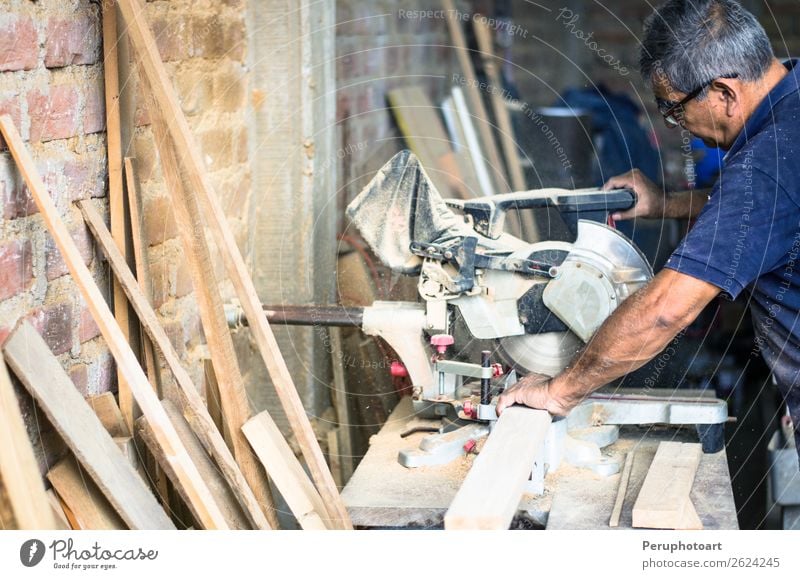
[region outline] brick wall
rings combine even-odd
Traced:
[[[101,288],[107,289],[107,273],[96,257],[90,235],[72,201],[94,197],[104,203],[106,192],[105,118],[99,6],[86,0],[7,0],[0,15],[0,113],[9,114],[29,147],[45,183],[80,250]],[[85,305],[35,207],[9,153],[0,153],[0,340],[4,339],[19,320],[27,318],[36,326],[84,395],[111,389],[114,377],[112,360]]]

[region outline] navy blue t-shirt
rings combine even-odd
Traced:
[[[750,303],[756,338],[753,354],[761,353],[769,366],[785,399],[797,430],[795,437],[800,452],[800,255],[800,68],[794,59],[784,64],[790,71],[759,105],[726,155],[722,171],[708,202],[689,233],[667,262],[666,267],[716,285],[733,300],[746,288],[751,294]]]

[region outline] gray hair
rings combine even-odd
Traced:
[[[640,56],[640,70],[646,81],[654,82],[661,76],[676,90],[687,93],[714,79],[734,75],[744,81],[752,82],[760,79],[768,69],[774,57],[770,42],[763,28],[753,15],[734,0],[669,0],[657,8],[646,20]],[[705,89],[697,98],[702,98],[707,94]]]

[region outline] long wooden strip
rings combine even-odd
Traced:
[[[635,451],[627,453],[620,479],[617,495],[610,519],[609,524],[610,527],[618,527],[619,525],[620,517],[630,478]]]
[[[467,45],[461,25],[462,21],[457,15],[454,5],[453,0],[443,0],[444,7],[448,15],[447,22],[450,33],[464,77],[464,83],[473,113],[478,119],[477,123],[484,149],[489,159],[495,181],[495,190],[499,192],[509,191],[509,183],[503,167],[498,148],[491,130],[490,121],[483,100],[468,50]]]
[[[323,530],[327,528],[323,519],[327,514],[321,498],[297,462],[290,460],[294,455],[281,433],[267,412],[263,412],[248,421],[242,428],[242,430],[260,459],[269,472],[270,476],[302,528],[306,530]]]
[[[194,292],[216,376],[226,386],[220,391],[222,412],[232,434],[233,454],[244,476],[260,504],[271,525],[276,528],[278,523],[269,485],[263,471],[241,432],[241,427],[252,415],[229,328],[227,322],[210,252],[206,239],[197,199],[184,188],[171,140],[167,135],[163,118],[156,106],[150,106],[150,113],[155,140],[160,156],[162,169],[168,189],[172,196],[175,216],[185,251],[185,255],[193,282]],[[142,82],[148,88],[147,80],[143,77]]]
[[[111,231],[121,252],[126,256],[126,228],[122,171],[122,159],[119,86],[117,16],[114,2],[104,2],[103,7],[102,21],[104,64],[104,72],[107,148],[109,183],[109,210],[111,218]],[[138,412],[127,381],[123,373],[117,369],[120,409],[130,432],[134,421]],[[114,307],[114,316],[126,340],[130,343],[130,328],[129,309],[124,293],[115,281],[113,285]]]
[[[80,395],[59,362],[38,333],[28,322],[23,322],[9,337],[4,347],[6,358],[15,373],[48,417],[66,443],[131,529],[175,529],[171,522],[129,462],[123,455],[89,405]]]
[[[133,166],[133,160],[129,157],[124,158],[125,178],[127,186],[131,225],[131,235],[137,281],[143,293],[149,301],[152,295],[152,287],[149,274],[148,262],[144,246],[144,241],[141,230],[142,225],[139,194]],[[142,336],[142,350],[148,377],[159,397],[164,398],[161,390],[160,377],[152,343],[147,336]],[[124,257],[126,253],[120,252]]]
[[[273,527],[264,514],[258,502],[208,412],[191,378],[181,364],[179,357],[168,337],[160,324],[152,307],[139,288],[133,276],[116,247],[101,217],[90,201],[81,201],[79,205],[85,221],[92,232],[99,246],[106,256],[115,275],[120,281],[145,330],[152,341],[159,349],[174,377],[182,398],[181,403],[188,421],[210,455],[214,458],[251,522],[257,529],[268,529]]]
[[[500,76],[495,61],[490,28],[485,19],[476,18],[473,22],[476,38],[484,66],[484,70],[494,88],[489,92],[496,120],[499,126],[499,132],[508,171],[514,191],[525,191],[527,187],[516,144],[514,140],[514,133],[509,112],[501,93],[503,88]]]
[[[342,528],[352,528],[349,516],[333,479],[284,359],[281,355],[277,342],[265,317],[256,290],[205,169],[203,160],[158,53],[154,37],[144,20],[141,4],[138,0],[119,0],[119,6],[127,26],[132,45],[140,60],[154,97],[174,141],[177,153],[195,192],[203,205],[210,229],[249,323],[250,330],[264,360],[269,374],[314,480],[333,518],[340,520]]]
[[[250,528],[249,522],[240,507],[235,497],[217,467],[207,455],[182,414],[170,401],[164,400],[164,407],[183,443],[189,452],[226,518],[227,523],[231,529],[246,529]],[[137,430],[158,462],[172,481],[176,477],[171,470],[169,463],[163,455],[155,442],[152,429],[144,416],[136,422]]]
[[[159,442],[174,463],[173,467],[192,502],[196,503],[202,515],[200,523],[209,528],[226,528],[224,519],[205,484],[189,458],[150,385],[133,352],[127,342],[78,250],[37,172],[34,163],[10,117],[5,115],[0,118],[0,130],[15,160],[46,225],[62,254],[74,280],[78,286],[118,366],[122,370],[143,413],[155,427]]]
[[[73,528],[78,529],[103,530],[119,530],[128,528],[115,510],[103,496],[98,488],[92,480],[80,467],[74,456],[70,456],[60,461],[47,473],[47,477],[64,505],[64,513]]]
[[[56,524],[45,491],[32,447],[4,360],[0,354],[0,479],[5,487],[17,526],[21,529],[56,529]]]
[[[691,501],[690,494],[693,483],[702,455],[702,444],[696,443],[661,442],[648,472],[633,509],[633,527],[642,528],[675,529],[681,530],[702,529],[703,527]]]
[[[333,369],[334,386],[333,399],[337,416],[338,428],[338,435],[336,435],[337,449],[339,454],[338,461],[340,465],[342,482],[344,485],[349,480],[353,473],[353,460],[352,427],[349,409],[349,404],[344,373],[342,340],[340,327],[331,327],[328,331],[330,340],[332,369]]]
[[[543,446],[551,420],[548,412],[517,406],[506,408],[500,417],[445,515],[444,522],[446,530],[477,529],[486,529],[507,530],[517,509],[534,462],[543,450]]]

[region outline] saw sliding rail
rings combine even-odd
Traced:
[[[327,306],[319,305],[262,305],[264,313],[269,323],[297,326],[315,326],[362,327],[364,307]],[[225,311],[227,322],[230,328],[234,328],[248,326],[248,322],[241,308],[235,305],[225,305]]]

